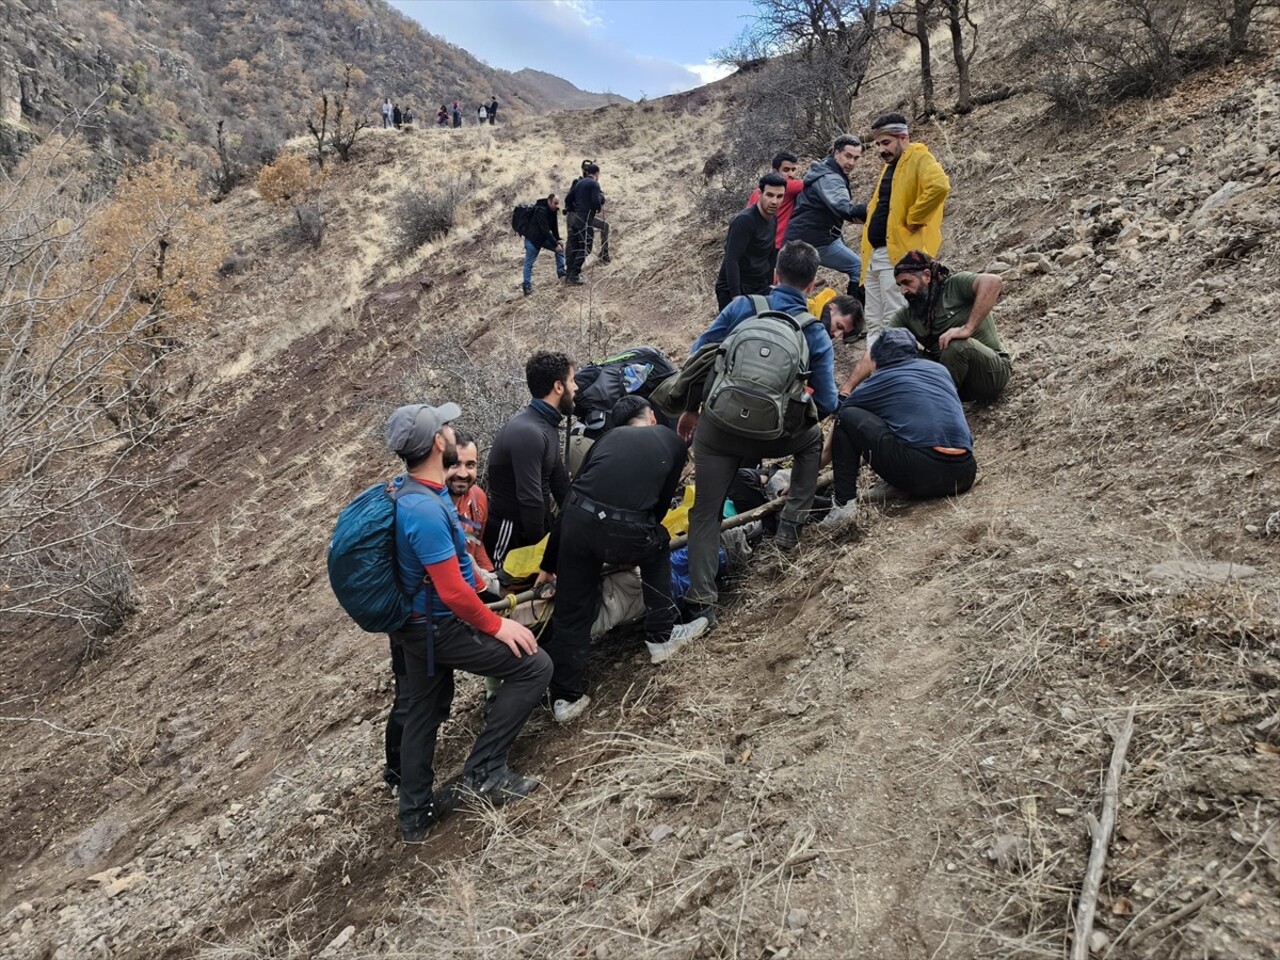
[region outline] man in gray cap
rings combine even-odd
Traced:
[[[459,794],[479,796],[497,804],[529,795],[539,782],[519,775],[507,765],[508,749],[547,687],[553,668],[550,658],[525,626],[491,612],[477,596],[478,585],[463,533],[446,485],[446,471],[457,458],[455,433],[450,423],[462,412],[455,403],[435,407],[421,403],[398,408],[387,421],[387,447],[405,461],[406,474],[394,480],[396,501],[395,552],[400,586],[412,602],[412,615],[403,628],[390,634],[393,656],[403,669],[397,672],[397,710],[405,720],[400,742],[399,820],[403,839],[408,843],[420,843],[450,805],[434,793],[433,760],[438,727],[448,716],[454,691],[453,670],[458,669],[503,681],[464,768]]]
[[[824,463],[829,456],[834,462],[833,510],[819,525],[829,529],[855,517],[858,472],[864,458],[887,483],[918,499],[947,497],[968,491],[976,478],[972,436],[954,383],[945,366],[920,356],[914,334],[903,328],[886,328],[857,365],[854,375],[858,385],[842,403],[824,453]]]

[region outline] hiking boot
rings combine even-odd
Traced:
[[[646,641],[646,645],[650,653],[652,664],[660,664],[673,657],[683,647],[693,640],[705,634],[709,628],[709,624],[706,618],[701,617],[686,624],[675,625],[669,638],[665,642]]]
[[[400,828],[402,842],[406,844],[415,845],[424,843],[431,832],[444,818],[448,811],[440,808],[437,803],[433,800],[426,813],[408,823],[401,821]]]
[[[849,501],[849,503],[833,505],[827,516],[818,522],[818,527],[825,531],[833,531],[852,523],[856,520],[857,510],[857,501]]]
[[[464,774],[460,786],[460,791],[473,797],[484,800],[496,806],[502,805],[513,800],[526,798],[541,785],[535,778],[523,777],[504,764],[485,774],[474,773]]]
[[[574,274],[567,274],[564,279],[564,283],[571,285],[584,285],[585,282],[580,275]]]
[[[557,723],[568,723],[582,716],[590,705],[591,698],[585,695],[575,700],[555,699],[552,707],[553,717]]]
[[[801,531],[799,526],[792,521],[780,519],[774,538],[774,543],[778,549],[784,552],[792,552],[798,547]]]
[[[702,620],[706,622],[706,626],[702,632],[708,632],[717,626],[717,619],[715,608],[710,604],[692,604],[687,607],[687,612],[690,619],[689,624]]]
[[[598,259],[599,262],[606,265],[611,263],[611,257],[608,255],[601,255]]]
[[[522,283],[522,291],[523,295],[527,297],[531,295],[533,287],[531,283]]]

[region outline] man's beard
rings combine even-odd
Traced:
[[[455,496],[464,496],[475,483],[472,479],[464,477],[455,477],[447,480],[447,485],[451,494]]]
[[[927,293],[921,292],[904,294],[904,298],[911,308],[922,309],[927,305],[928,298]]]
[[[457,447],[455,443],[448,444],[443,452],[442,462],[443,466],[446,471],[456,465],[458,461]]]
[[[558,402],[558,409],[561,414],[565,416],[569,416],[573,413],[574,405],[573,397],[566,391],[561,396]]]

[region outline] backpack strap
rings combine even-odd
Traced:
[[[415,481],[406,474],[401,474],[389,481],[384,489],[392,503],[397,522],[393,527],[392,548],[393,562],[396,566],[396,581],[399,586],[399,566],[397,545],[398,533],[398,502],[401,497],[407,495],[435,495],[434,491]],[[427,628],[427,677],[435,677],[435,635],[432,608],[434,602],[433,587],[425,570],[418,590],[406,595],[411,607],[418,593],[425,591],[426,595],[425,611]]]
[[[758,316],[764,313],[773,311],[772,307],[765,296],[757,295],[749,295],[754,308],[754,315]]]

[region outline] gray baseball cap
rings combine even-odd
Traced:
[[[406,405],[395,410],[388,419],[386,429],[386,443],[390,451],[406,459],[415,459],[429,452],[435,437],[445,425],[459,418],[462,412],[457,404],[449,402],[435,407],[425,404]]]

